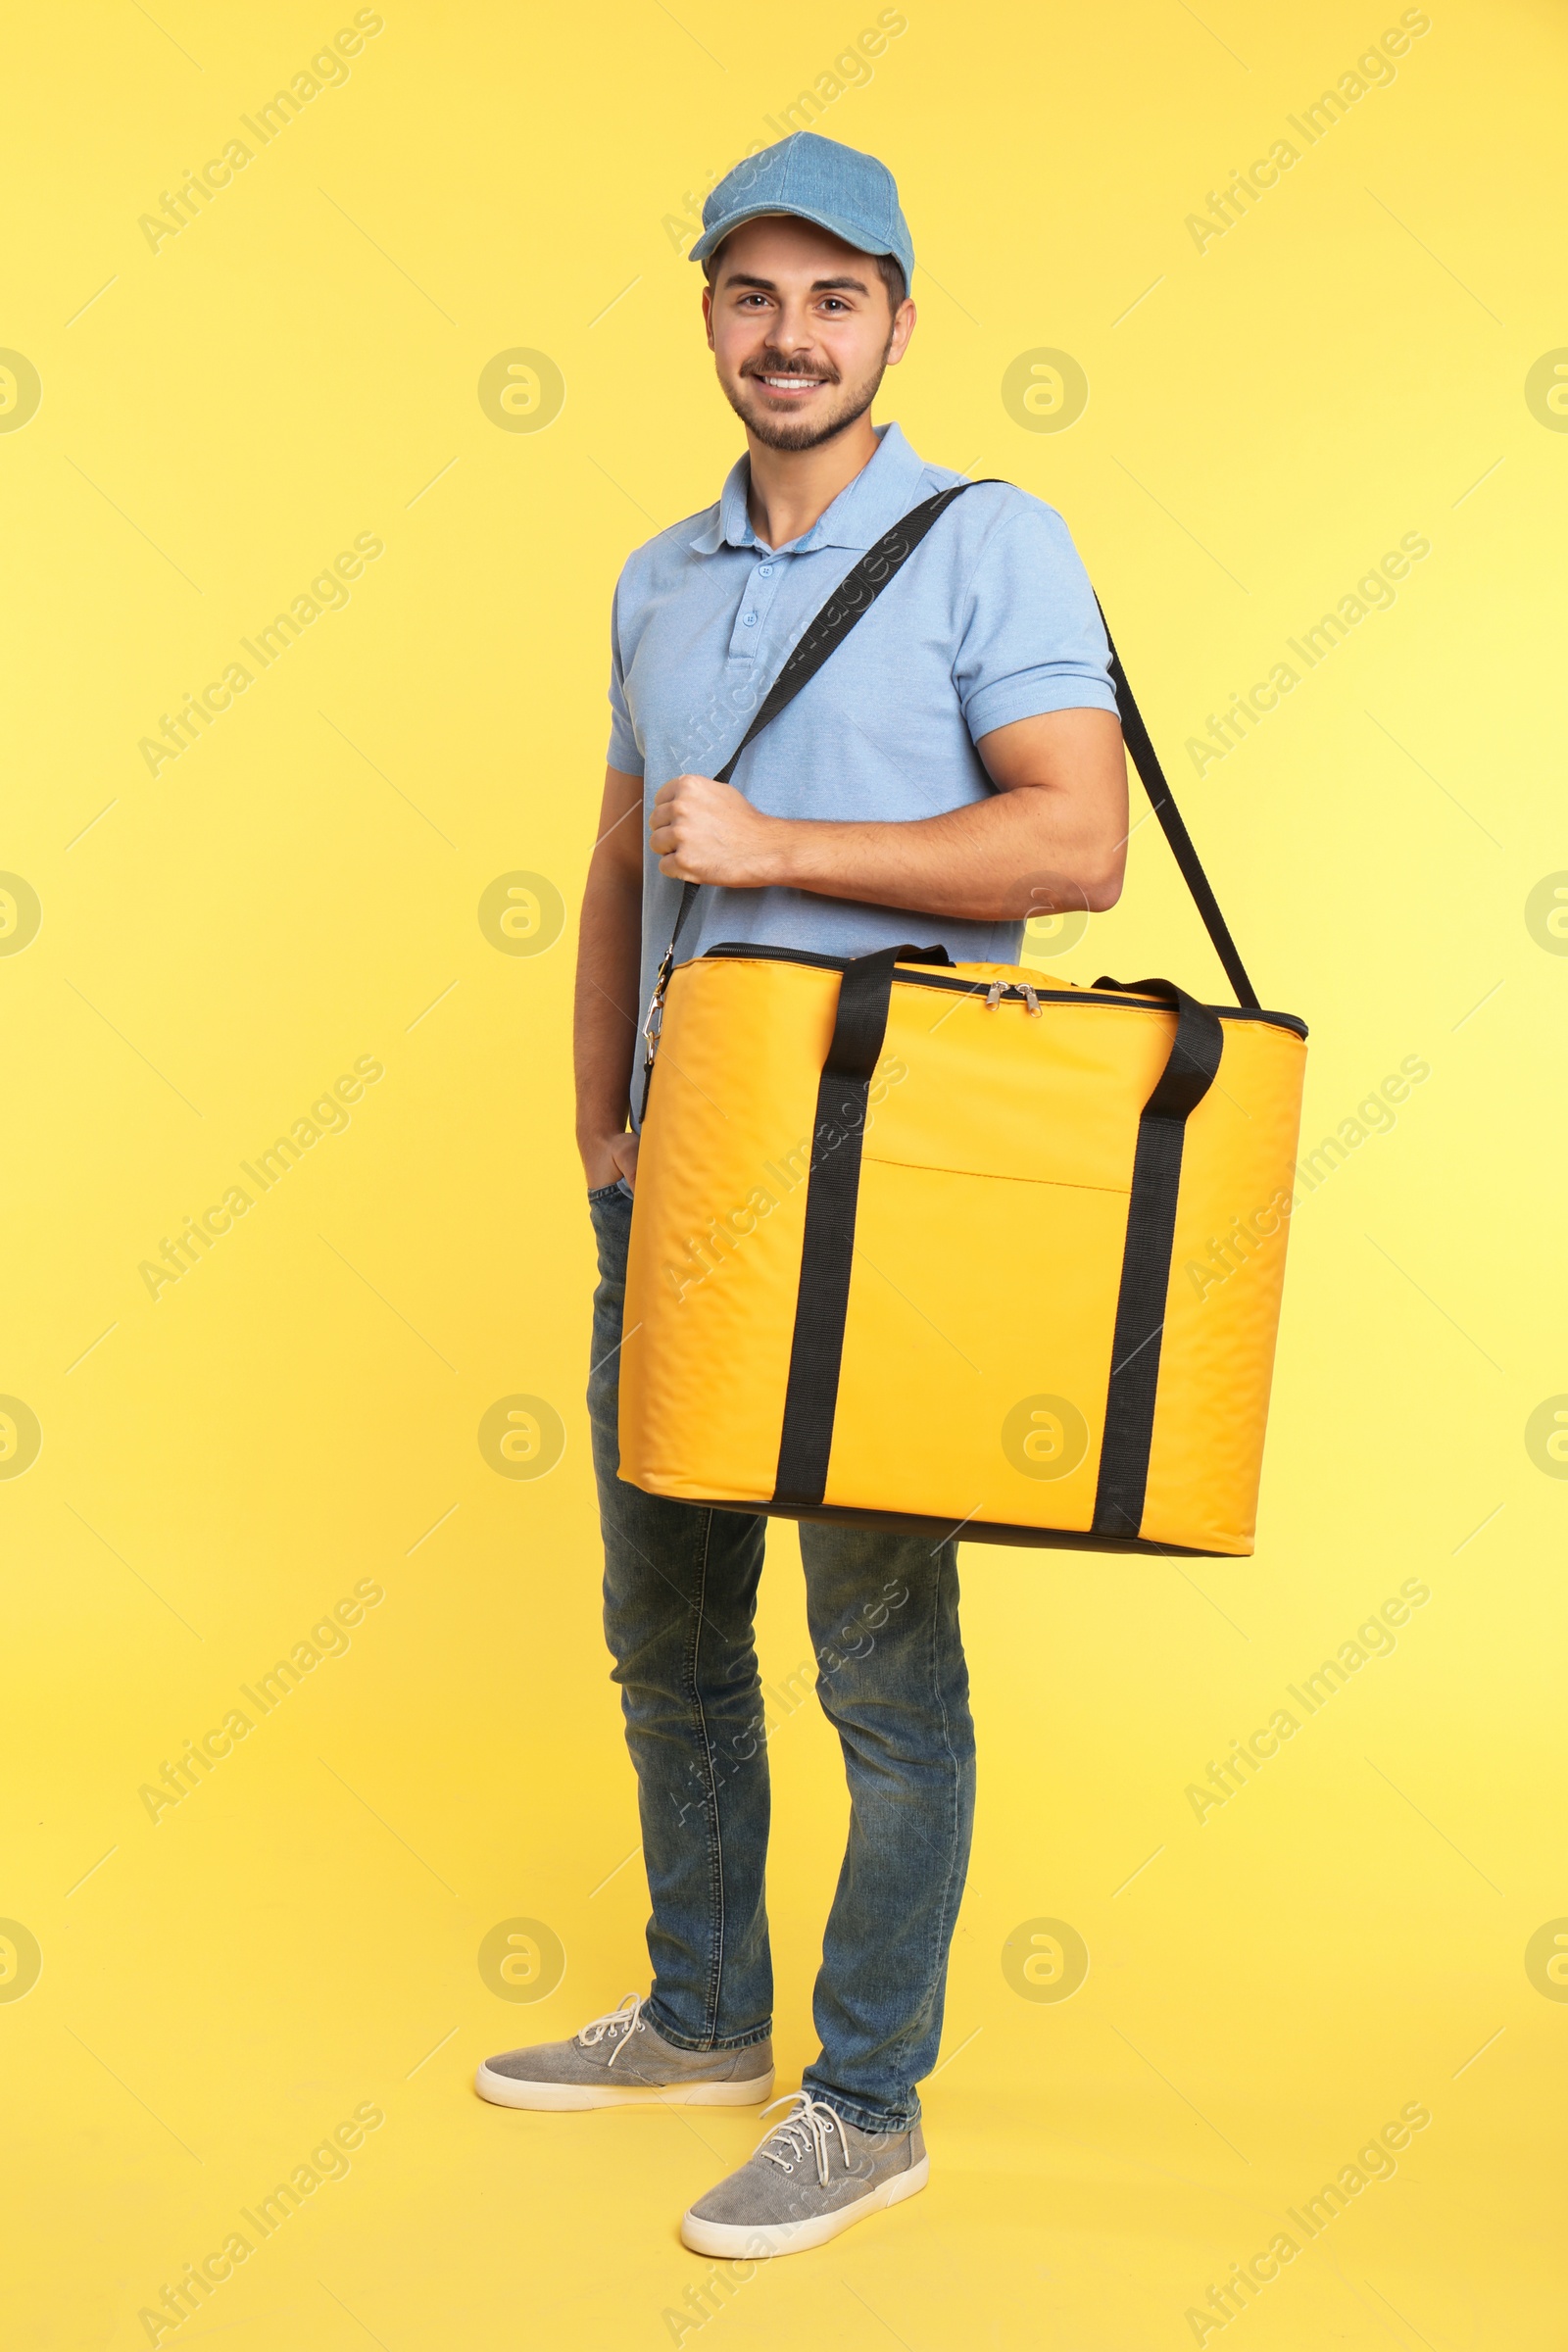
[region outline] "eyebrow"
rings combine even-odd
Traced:
[[[849,274],[813,280],[810,292],[852,290],[866,294],[869,290],[865,282]],[[737,272],[727,273],[723,282],[726,288],[733,286],[749,287],[771,292],[778,292],[777,282],[762,277]]]

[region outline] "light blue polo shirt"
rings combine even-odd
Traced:
[[[1086,573],[1059,514],[1011,485],[976,485],[947,510],[901,571],[812,679],[746,753],[731,780],[757,808],[784,818],[919,820],[988,798],[994,789],[974,745],[994,728],[1069,707],[1115,710],[1106,641]],[[645,813],[662,784],[682,773],[711,774],[728,760],[798,639],[855,562],[913,507],[963,477],[922,462],[894,422],[879,429],[877,453],[805,535],[775,550],[759,541],[748,516],[748,459],[732,468],[717,505],[662,532],[629,557],[618,581],[612,610],[610,765],[645,777]],[[944,945],[955,961],[1016,961],[1024,925],[910,911],[784,889],[701,889],[678,945],[680,961],[718,942],[738,940],[851,956],[905,942]],[[645,816],[641,980],[644,1015],[682,896],[647,849]],[[632,1115],[641,1095],[639,1045]]]

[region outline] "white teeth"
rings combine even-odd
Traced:
[[[795,376],[780,377],[776,376],[767,376],[762,379],[771,388],[793,389],[803,386],[809,386],[813,387],[824,380]]]

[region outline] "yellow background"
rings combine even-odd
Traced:
[[[627,550],[713,496],[738,445],[702,344],[680,216],[877,12],[621,0],[601,11],[388,4],[384,30],[180,233],[152,252],[138,224],[353,13],[100,1],[11,17],[4,343],[39,370],[42,406],[0,443],[6,691],[2,866],[37,891],[43,927],[0,967],[6,1115],[1,1388],[38,1415],[42,1452],[1,1490],[6,1638],[4,1914],[37,1937],[43,1974],[0,2014],[7,2140],[7,2343],[74,2352],[145,2342],[137,2315],[366,2100],[386,2123],[166,2344],[655,2347],[710,2269],[676,2244],[679,2210],[754,2143],[747,2113],[531,2117],[482,2108],[466,2085],[484,2051],[570,2029],[645,1980],[633,1789],[598,1628],[598,1547],[583,1404],[591,1248],[569,1130],[569,931],[538,956],[499,954],[475,910],[497,875],[540,873],[576,906],[604,760],[607,599]],[[1565,2007],[1526,1974],[1529,1938],[1568,1910],[1561,1779],[1563,1486],[1526,1451],[1528,1416],[1565,1389],[1560,1100],[1564,959],[1526,926],[1528,894],[1567,864],[1558,586],[1568,441],[1526,405],[1526,371],[1563,344],[1560,11],[1434,0],[1431,29],[1243,221],[1200,254],[1184,222],[1399,14],[1152,0],[1101,9],[907,2],[907,26],[818,124],[894,167],[919,253],[917,340],[882,406],[932,459],[1015,479],[1062,508],[1099,587],[1263,997],[1312,1023],[1306,1137],[1331,1132],[1409,1054],[1433,1073],[1297,1217],[1255,1559],[1186,1566],[967,1547],[962,1565],[983,1775],[975,1855],[927,2113],[934,2184],[909,2208],[747,2281],[687,2344],[858,2342],[1151,2352],[1196,2340],[1186,2314],[1409,2101],[1433,2115],[1402,2158],[1222,2332],[1263,2347],[1544,2348],[1561,2336]],[[842,1838],[842,1776],[815,1706],[783,1692],[773,1745],[780,2082],[809,2058],[808,1987]],[[1183,744],[1409,530],[1433,553],[1248,742],[1195,779]],[[150,776],[137,743],[363,531],[386,553],[197,743]],[[136,1269],[363,1054],[386,1075],[202,1263],[152,1300]],[[1412,1576],[1432,1599],[1243,1792],[1199,1824],[1185,1790]],[[151,1821],[137,1792],[364,1578],[386,1598],[180,1805]],[[1140,829],[1125,900],[1062,967],[1218,982],[1152,824]],[[478,1449],[480,1416],[517,1393],[555,1404],[567,1447],[547,1478],[501,1478]],[[475,391],[486,363],[520,346],[557,363],[567,397],[546,431],[498,430]],[[1004,1940],[1037,1918],[1069,1922],[1092,1961],[1070,2000],[1021,1999],[1003,1973]],[[476,1964],[482,1938],[519,1917],[560,1936],[565,1979],[534,2005],[501,2000]],[[1021,430],[999,387],[1034,348],[1072,353],[1092,390],[1069,431]],[[764,1671],[780,1687],[808,1654],[793,1533],[775,1529],[763,1609]]]

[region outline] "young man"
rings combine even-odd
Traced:
[[[976,486],[956,500],[825,665],[745,756],[733,785],[714,781],[795,643],[854,563],[909,510],[961,477],[926,465],[869,411],[886,368],[903,362],[914,327],[912,249],[892,177],[875,160],[805,132],[739,166],[709,197],[699,243],[709,345],[748,444],[714,507],[659,534],[627,562],[612,618],[611,760],[581,919],[576,1031],[577,1129],[600,1255],[589,1394],[606,1553],[605,1615],[640,1791],[654,1985],[564,2042],[504,2053],[479,2068],[478,2090],[500,2104],[548,2109],[643,2101],[758,2104],[772,2090],[771,1976],[762,1889],[770,1798],[753,1621],[766,1520],[648,1495],[617,1478],[617,1356],[637,1152],[638,1036],[685,880],[702,883],[680,953],[743,938],[854,956],[911,939],[940,940],[955,960],[1015,960],[1025,914],[1051,905],[1108,908],[1119,893],[1127,826],[1125,766],[1102,628],[1065,527],[1054,511],[1009,486]],[[852,1821],[813,1998],[821,2049],[776,2130],[683,2218],[685,2243],[712,2255],[800,2251],[925,2184],[917,2085],[937,2057],[949,1947],[966,1870],[973,1806],[973,1739],[957,1615],[956,1544],[811,1521],[799,1530],[821,1704],[842,1739]]]

